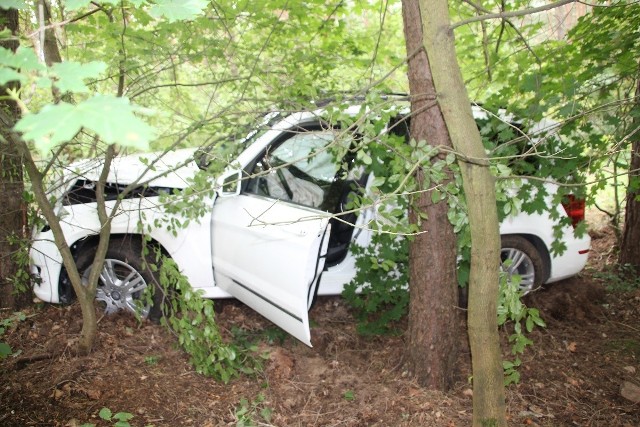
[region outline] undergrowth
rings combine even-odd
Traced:
[[[172,259],[164,258],[159,269],[159,280],[165,296],[163,306],[164,315],[161,321],[170,331],[176,335],[180,346],[190,357],[190,362],[198,373],[215,378],[227,383],[233,378],[243,374],[255,374],[263,370],[263,362],[267,355],[259,354],[258,348],[253,342],[246,340],[239,340],[235,342],[226,342],[221,335],[215,319],[213,301],[202,297],[200,292],[193,289],[186,278],[179,270],[176,263]]]

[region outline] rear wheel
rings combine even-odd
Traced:
[[[519,287],[523,293],[527,293],[542,286],[544,278],[544,262],[540,254],[534,245],[522,236],[513,235],[501,236],[501,268],[507,275],[507,283],[511,284],[515,282],[515,275],[520,276]]]
[[[105,261],[100,275],[96,291],[96,298],[103,307],[107,314],[123,311],[134,313],[144,318],[155,320],[159,319],[161,315],[162,291],[142,252],[142,244],[136,239],[126,238],[111,240],[105,257]],[[77,264],[84,283],[88,283],[95,251],[89,251],[78,257]],[[146,291],[150,286],[154,287],[151,302],[145,301]]]

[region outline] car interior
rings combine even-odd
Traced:
[[[266,149],[244,172],[249,177],[242,193],[273,198],[305,206],[336,215],[330,219],[331,231],[324,268],[339,264],[346,256],[354,233],[357,214],[351,207],[355,195],[363,191],[367,181],[367,174],[362,174],[357,178],[351,169],[354,162],[354,156],[348,149],[345,158],[337,159],[334,148],[338,144],[353,144],[352,137],[339,139],[335,136],[342,133],[325,126],[316,125],[307,127],[298,127],[287,132]]]

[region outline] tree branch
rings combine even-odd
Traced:
[[[249,78],[248,77],[241,77],[231,77],[226,79],[222,79],[217,81],[213,81],[190,83],[185,83],[175,82],[163,84],[159,84],[146,87],[133,94],[129,96],[129,99],[133,99],[137,97],[146,92],[156,89],[168,87],[192,87],[205,86],[218,85],[231,82],[244,80]]]
[[[42,31],[49,30],[66,26],[68,24],[76,22],[85,18],[104,9],[101,8],[96,8],[78,16],[59,22],[40,27],[35,31],[27,35],[28,38],[32,38],[38,35]]]
[[[470,23],[483,21],[491,19],[502,19],[523,16],[538,13],[560,7],[567,4],[577,2],[577,0],[560,0],[560,1],[537,7],[507,12],[487,13],[489,14],[475,16],[458,22],[451,25],[450,29],[454,29],[464,25],[470,24]]]

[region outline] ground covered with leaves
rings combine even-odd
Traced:
[[[0,361],[0,426],[108,426],[129,424],[133,426],[221,426],[225,425],[324,426],[466,426],[471,424],[472,399],[468,353],[461,358],[457,385],[447,394],[419,388],[404,368],[403,336],[365,338],[356,334],[353,316],[341,297],[321,298],[311,312],[313,349],[291,339],[236,300],[217,303],[217,319],[226,335],[257,343],[265,358],[263,371],[256,376],[242,376],[225,385],[195,373],[185,354],[176,348],[176,340],[163,327],[121,315],[100,318],[98,344],[90,356],[80,357],[71,352],[81,327],[79,307],[45,306],[26,310],[26,320],[14,322],[2,338],[19,353]],[[571,426],[640,426],[640,404],[629,399],[629,387],[640,384],[640,292],[637,278],[622,280],[607,269],[613,262],[611,249],[613,240],[609,231],[593,231],[593,249],[589,268],[578,277],[555,284],[527,298],[527,304],[540,308],[548,328],[535,330],[530,336],[535,344],[524,353],[520,383],[507,387],[507,408],[510,425]],[[503,330],[505,358],[510,358],[507,338],[509,331]]]

